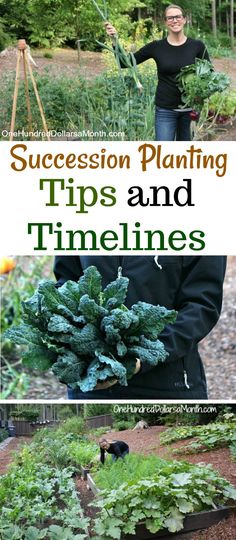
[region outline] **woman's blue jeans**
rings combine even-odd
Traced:
[[[119,457],[123,458],[128,454],[129,454],[129,450],[128,449],[124,451]],[[113,462],[117,460],[118,459],[118,455],[117,457],[115,454],[112,454],[112,460]]]
[[[191,132],[190,128],[191,120],[189,112],[181,112],[169,109],[161,108],[156,106],[155,119],[155,132],[157,141],[191,141]]]

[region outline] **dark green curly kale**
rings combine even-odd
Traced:
[[[102,290],[102,278],[96,267],[92,266],[85,270],[83,275],[77,283],[70,281],[66,282],[61,288],[57,289],[53,281],[42,281],[33,296],[27,301],[22,303],[24,324],[11,327],[4,335],[18,345],[27,346],[27,350],[22,353],[22,360],[26,366],[44,370],[51,369],[60,380],[73,388],[80,388],[82,392],[92,391],[99,382],[115,378],[121,385],[127,385],[127,380],[134,375],[137,357],[153,366],[164,361],[168,354],[157,337],[167,324],[175,322],[176,311],[138,301],[129,311],[124,305],[126,298],[129,280],[124,277],[118,278]]]

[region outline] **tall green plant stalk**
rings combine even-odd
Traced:
[[[128,68],[131,75],[134,81],[139,92],[142,92],[143,88],[138,76],[135,57],[131,51],[128,55],[119,40],[117,35],[112,36],[113,46],[114,47],[110,47],[102,43],[97,40],[96,41],[100,46],[114,54],[119,70],[123,67]],[[105,24],[108,22],[108,11],[107,7],[106,0],[103,0],[104,10],[103,12],[95,0],[91,0],[94,6]]]

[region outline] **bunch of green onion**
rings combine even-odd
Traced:
[[[128,68],[138,90],[141,92],[143,87],[138,77],[135,57],[131,51],[128,55],[120,42],[117,35],[112,36],[114,47],[110,47],[102,43],[97,40],[96,41],[99,45],[113,53],[115,57],[119,69],[121,69],[121,65],[126,68]],[[106,2],[106,0],[103,0],[104,10],[103,12],[97,3],[96,0],[91,0],[97,10],[102,19],[104,23],[108,23],[108,12]]]

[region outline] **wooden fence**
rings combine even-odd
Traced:
[[[46,427],[54,427],[60,423],[56,421],[34,422],[30,422],[25,420],[17,420],[13,419],[12,423],[14,427],[15,436],[32,436],[36,430]],[[99,427],[112,427],[113,423],[113,419],[111,414],[106,414],[108,415],[104,415],[89,417],[85,419],[86,425],[88,429],[95,429]]]
[[[22,420],[13,420],[13,422],[12,423],[15,429],[15,436],[32,436],[35,432],[36,430],[47,427],[53,427],[59,423],[55,421],[38,422],[34,422],[32,423],[28,421]]]
[[[95,429],[101,427],[112,427],[113,423],[113,419],[111,414],[104,414],[106,415],[102,415],[90,417],[86,418],[86,424],[89,430],[90,429]]]

